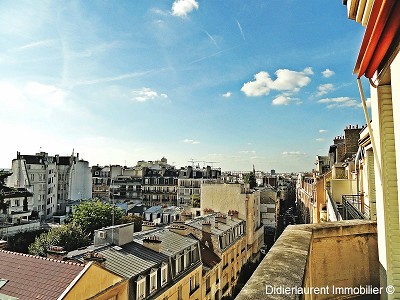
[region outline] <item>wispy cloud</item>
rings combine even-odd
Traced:
[[[196,140],[190,139],[185,139],[181,141],[184,143],[196,145],[194,144],[200,144],[200,142]]]
[[[325,71],[321,72],[324,77],[327,78],[328,78],[334,75],[335,73],[335,72],[327,68]]]
[[[324,129],[320,129],[319,132],[320,133],[326,133],[328,131]]]
[[[228,98],[232,96],[233,94],[233,93],[229,91],[221,95],[224,96],[222,97]]]
[[[285,151],[281,153],[284,155],[287,156],[304,156],[308,154],[298,151]]]
[[[246,40],[245,37],[243,30],[241,25],[237,19],[235,19],[236,21],[241,34],[244,41]]]
[[[322,84],[318,86],[318,91],[317,96],[321,96],[326,94],[334,90],[334,88],[333,84],[329,83],[325,84]]]
[[[327,140],[324,138],[317,138],[316,141],[319,142],[324,142]]]
[[[171,12],[172,10],[172,15],[179,17],[183,17],[183,18],[187,17],[188,13],[192,12],[195,8],[197,10],[199,7],[199,5],[197,1],[195,0],[175,0],[172,6]]]
[[[220,48],[219,47],[215,39],[206,31],[204,31],[206,34],[216,47],[216,48]]]
[[[98,78],[85,80],[78,80],[72,83],[73,86],[90,85],[102,83],[118,81],[137,77],[144,76],[156,71],[162,71],[166,69],[159,69],[157,70],[151,70],[139,72],[133,72],[120,75],[111,77]]]
[[[361,106],[361,103],[354,99],[349,97],[338,97],[334,98],[325,98],[318,101],[318,103],[322,103],[327,104],[327,108],[332,109],[330,108],[334,108],[351,107],[356,108]]]
[[[142,89],[137,91],[133,91],[134,95],[135,95],[134,99],[139,102],[145,102],[150,100],[161,99],[167,99],[168,97],[167,95],[162,93],[160,94],[155,91],[150,89],[150,88],[143,87]]]
[[[256,151],[254,150],[243,150],[238,152],[241,154],[256,154]]]
[[[55,44],[53,43],[60,41],[56,39],[46,39],[44,40],[38,41],[26,44],[17,48],[10,50],[12,52],[22,51],[25,50],[37,48],[49,46]]]
[[[241,90],[247,96],[253,97],[267,95],[269,94],[271,90],[281,91],[298,92],[302,87],[306,86],[311,82],[311,78],[309,76],[313,74],[313,70],[309,67],[300,72],[290,70],[286,69],[280,69],[275,72],[276,78],[274,81],[266,71],[262,71],[254,75],[254,81],[251,81],[244,84]]]
[[[187,64],[189,65],[194,64],[202,61],[212,57],[216,56],[220,54],[234,49],[240,47],[238,46],[235,46],[225,49],[219,51],[206,56],[200,58],[192,61]]]

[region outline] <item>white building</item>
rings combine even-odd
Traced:
[[[91,172],[87,162],[83,160],[79,160],[79,154],[68,156],[48,156],[46,152],[41,152],[34,155],[22,155],[17,151],[17,158],[12,161],[12,174],[7,182],[7,186],[19,188],[27,188],[34,194],[28,203],[28,209],[37,212],[39,219],[49,219],[57,212],[64,212],[68,200],[76,200],[80,199],[91,198]]]

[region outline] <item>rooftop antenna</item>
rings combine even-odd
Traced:
[[[206,160],[205,162],[206,164],[210,164],[213,169],[214,165],[215,164],[220,162],[211,161],[207,162]]]

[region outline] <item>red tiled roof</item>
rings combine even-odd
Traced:
[[[0,250],[0,279],[5,279],[9,281],[0,288],[0,294],[16,297],[22,300],[47,299],[57,299],[74,279],[77,277],[80,272],[84,269],[85,265],[71,262],[67,262],[46,258],[13,252]]]

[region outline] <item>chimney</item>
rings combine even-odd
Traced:
[[[86,261],[93,261],[97,262],[101,264],[102,263],[106,260],[104,256],[102,254],[92,251],[90,251],[85,254],[84,259]]]
[[[7,241],[4,240],[0,240],[0,250],[5,248],[7,245]]]
[[[156,226],[154,222],[144,221],[142,221],[142,231],[146,231],[151,230],[156,228]]]
[[[193,218],[192,213],[187,211],[183,211],[180,216],[181,220],[184,221],[189,220]]]
[[[186,225],[182,222],[181,222],[177,221],[179,222],[174,222],[174,223],[170,225],[169,229],[173,232],[179,234],[183,236],[185,236],[189,233],[188,232]]]
[[[204,220],[202,223],[202,231],[207,233],[211,233],[211,222],[208,220]]]
[[[47,257],[50,258],[59,260],[63,260],[63,258],[67,253],[62,246],[56,246],[50,245],[48,249],[47,250]]]
[[[221,213],[217,213],[215,218],[216,220],[216,221],[226,224],[227,220],[227,216]]]
[[[238,218],[238,216],[239,212],[236,210],[229,210],[228,213],[229,216],[236,218]]]
[[[155,235],[147,237],[143,240],[143,244],[145,247],[157,252],[160,253],[161,249],[161,245],[162,241],[160,240],[158,236],[153,236]]]

